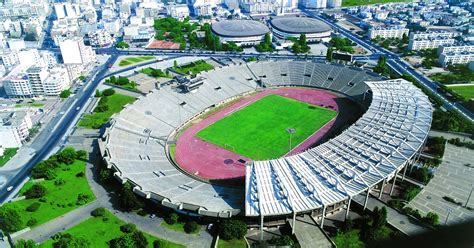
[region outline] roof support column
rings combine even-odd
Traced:
[[[382,196],[386,181],[386,179],[384,179],[383,181],[382,179],[382,184],[380,189],[378,198],[380,199]]]
[[[326,210],[326,206],[324,204],[323,209],[322,217],[321,221],[320,226],[323,230],[324,224]]]
[[[348,200],[348,201],[345,217],[345,219],[346,221],[349,215],[350,207],[352,199],[351,195]]]
[[[402,182],[403,182],[405,178],[406,172],[408,165],[408,163],[405,164],[407,165],[405,165],[402,177]]]
[[[292,234],[296,233],[295,232],[296,218],[296,211],[293,212],[292,227]]]
[[[363,210],[365,210],[367,206],[368,199],[370,192],[370,188],[368,188],[366,194],[366,198],[365,198]]]
[[[264,220],[264,216],[262,213],[260,223],[260,239],[262,242],[263,238],[263,233],[264,235],[263,226]]]
[[[396,182],[396,180],[398,175],[398,171],[396,171],[394,176],[393,179],[392,185],[390,191],[389,195],[392,196],[393,192]]]

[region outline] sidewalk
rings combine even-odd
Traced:
[[[376,207],[380,208],[385,207],[387,210],[387,223],[391,225],[398,230],[403,233],[409,236],[415,235],[424,232],[431,231],[427,227],[423,226],[419,221],[400,213],[394,209],[390,207],[378,199],[372,196],[369,196],[367,204],[367,208],[372,211]],[[362,193],[353,197],[353,201],[362,206],[364,205],[366,194]]]

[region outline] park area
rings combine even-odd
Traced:
[[[95,217],[91,217],[68,230],[64,231],[62,236],[70,235],[69,240],[73,240],[76,242],[70,242],[76,244],[78,243],[83,244],[88,247],[141,247],[145,247],[180,248],[185,246],[152,236],[151,235],[140,231],[135,228],[134,225],[128,224],[119,219],[107,210],[103,210],[101,214]],[[54,237],[41,244],[42,248],[56,247],[59,240],[65,238],[59,237]],[[131,246],[123,246],[124,242]]]
[[[190,74],[195,75],[203,71],[208,71],[214,69],[214,66],[208,63],[203,60],[197,60],[199,61],[192,62],[188,64],[180,66],[175,65],[173,69],[178,72],[184,74]]]
[[[154,59],[156,57],[152,56],[140,56],[138,57],[128,57],[121,60],[120,59],[119,66],[121,66],[122,67],[131,65]]]
[[[197,133],[197,137],[203,140],[251,159],[260,160],[275,158],[283,156],[318,130],[331,120],[336,117],[337,112],[332,110],[320,107],[296,100],[273,94],[262,98],[214,123]],[[294,129],[291,139],[291,148],[289,142],[290,135],[288,128]]]
[[[121,111],[125,105],[134,102],[135,98],[133,97],[116,93],[113,93],[111,96],[102,95],[98,105],[94,110],[92,114],[88,114],[83,117],[79,122],[79,126],[87,128],[95,129],[99,129],[103,125],[108,122],[109,118],[115,113],[117,113]]]
[[[343,0],[342,2],[342,6],[345,7],[352,6],[365,5],[378,4],[382,4],[396,2],[409,2],[406,0],[362,0],[364,1],[358,0]]]
[[[4,150],[4,154],[1,156],[0,157],[0,167],[4,166],[17,152],[18,150],[18,148],[7,148]]]
[[[450,89],[461,96],[467,100],[472,99],[474,98],[474,84],[470,85],[448,85],[449,90]]]
[[[85,175],[85,161],[75,159],[80,156],[82,160],[88,155],[83,151],[76,152],[73,148],[66,148],[61,152],[37,164],[32,171],[31,177],[35,179],[27,182],[20,191],[19,195],[24,198],[4,204],[0,209],[0,218],[8,218],[4,227],[6,231],[17,231],[25,228],[38,226],[92,201],[96,198],[90,188]]]

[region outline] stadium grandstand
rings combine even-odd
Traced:
[[[118,114],[114,115],[99,145],[104,160],[108,167],[114,171],[114,176],[123,183],[127,181],[134,185],[134,192],[170,208],[188,211],[205,216],[228,218],[237,215],[260,218],[262,226],[265,217],[286,216],[307,213],[322,217],[321,226],[325,216],[350,204],[352,196],[385,186],[389,180],[395,180],[398,173],[404,173],[406,166],[417,159],[431,126],[432,110],[428,98],[418,89],[404,79],[382,80],[376,75],[360,69],[345,66],[303,61],[267,61],[230,65],[199,74],[204,83],[191,93],[178,92],[174,85],[165,85],[138,99],[135,103],[128,105]],[[215,107],[256,91],[291,86],[318,88],[337,93],[361,105],[366,111],[357,121],[338,135],[321,144],[294,155],[262,161],[249,161],[245,167],[245,186],[238,186],[216,183],[202,178],[199,172],[191,173],[175,162],[169,153],[178,132],[195,123],[196,119]]]

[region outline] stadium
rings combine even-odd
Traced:
[[[330,38],[332,30],[327,24],[323,22],[313,18],[301,17],[282,17],[278,18],[275,18],[270,21],[270,24],[273,35],[278,38],[287,40],[290,38],[299,38],[301,34],[305,34],[308,42],[315,42],[326,38]]]
[[[258,44],[264,40],[264,35],[270,32],[269,28],[264,24],[260,22],[251,20],[223,20],[221,21],[212,23],[211,28],[212,32],[220,38],[224,42],[233,42],[240,46],[242,45],[246,46],[250,46]]]
[[[178,90],[175,85],[164,85],[142,97],[113,117],[98,145],[106,165],[114,171],[115,178],[124,183],[128,181],[134,186],[134,192],[166,207],[203,216],[227,218],[237,215],[257,220],[263,225],[265,217],[272,220],[302,213],[310,213],[314,216],[324,217],[347,207],[353,196],[379,188],[383,188],[389,180],[395,180],[397,175],[417,159],[431,126],[432,108],[428,98],[417,88],[403,79],[383,80],[377,75],[357,68],[305,61],[268,61],[229,65],[199,74],[202,83],[190,92]]]

